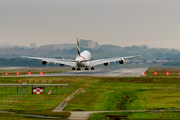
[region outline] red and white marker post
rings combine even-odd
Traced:
[[[49,89],[48,94],[51,94],[51,90],[50,91]]]

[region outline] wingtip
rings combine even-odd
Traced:
[[[22,58],[26,58],[26,56],[19,56]]]
[[[27,58],[29,56],[19,56],[22,58]]]

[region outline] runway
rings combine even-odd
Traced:
[[[106,69],[102,68],[97,68],[97,69],[90,71],[92,70],[86,71],[85,70],[79,71],[72,71],[61,73],[44,74],[42,75],[37,74],[25,75],[19,75],[20,78],[20,76],[23,77],[21,76],[26,77],[28,76],[29,77],[33,76],[31,77],[47,76],[90,76],[105,77],[139,77],[141,76],[143,72],[144,72],[149,68],[115,68],[117,69],[110,68]]]

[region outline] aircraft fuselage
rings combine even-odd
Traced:
[[[91,53],[88,51],[87,50],[83,51],[82,53],[79,53],[81,54],[76,57],[76,66],[79,67],[88,67],[89,66],[89,62],[87,61],[91,60]]]

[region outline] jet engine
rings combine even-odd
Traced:
[[[42,61],[43,66],[44,65],[48,64],[48,62],[46,61]]]
[[[64,64],[59,64],[60,66],[64,66]]]
[[[108,66],[110,64],[108,63],[104,63],[104,66]]]
[[[119,64],[124,64],[125,62],[126,61],[122,58],[119,60]]]

